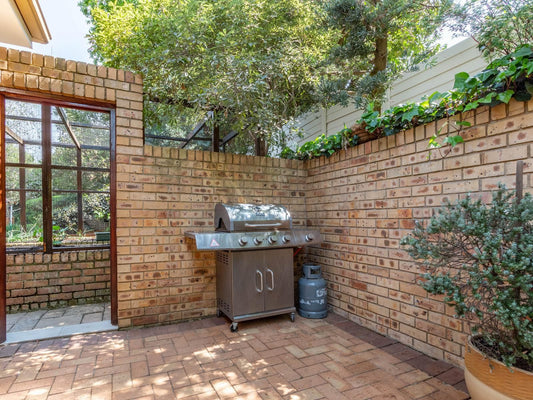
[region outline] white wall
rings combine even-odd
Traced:
[[[384,110],[396,105],[408,102],[419,102],[423,96],[427,96],[436,91],[443,92],[453,88],[455,73],[466,72],[473,75],[481,71],[487,64],[476,47],[476,43],[469,38],[437,54],[435,65],[431,68],[421,70],[405,74],[394,83],[389,93],[387,101],[383,105]],[[335,106],[326,110],[322,109],[320,112],[308,113],[299,118],[299,127],[304,133],[304,137],[299,141],[298,145],[315,138],[322,133],[329,135],[334,134],[341,130],[345,125],[351,127],[360,117],[363,111],[355,110],[353,106],[344,107]]]

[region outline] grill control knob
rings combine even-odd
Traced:
[[[238,240],[239,245],[244,246],[248,243],[248,238],[244,236],[242,237]]]
[[[271,235],[273,236],[269,236],[268,241],[270,244],[274,244],[276,243],[278,239],[277,236]]]
[[[314,240],[314,236],[310,233],[311,234],[307,234],[305,237],[305,240],[308,242],[310,242]]]
[[[291,237],[288,235],[283,235],[282,238],[282,242],[285,243],[289,242],[291,241]]]
[[[257,245],[260,245],[262,243],[263,239],[259,237],[255,237],[254,239],[254,243]]]

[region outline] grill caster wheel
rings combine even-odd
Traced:
[[[295,313],[291,313],[290,315],[290,319],[292,323],[293,322],[294,324],[295,320]]]
[[[230,325],[230,331],[232,332],[236,332],[238,329],[238,323],[234,322]]]

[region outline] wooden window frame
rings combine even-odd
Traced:
[[[5,100],[23,101],[41,105],[43,111],[41,118],[43,157],[41,166],[42,174],[43,220],[43,245],[38,247],[19,248],[11,250],[4,246],[6,253],[24,253],[37,251],[46,253],[98,249],[109,249],[115,240],[116,188],[115,164],[116,156],[116,130],[115,119],[116,115],[114,104],[103,102],[94,102],[82,101],[78,102],[66,101],[59,98],[50,98],[43,95],[35,96],[29,96],[16,90],[12,91],[0,90],[1,118],[2,149],[3,153],[1,170],[5,171],[6,164],[5,157]],[[51,107],[64,107],[87,111],[109,113],[109,132],[110,136],[109,155],[109,168],[105,170],[110,173],[110,187],[109,192],[111,244],[99,245],[53,246],[52,224],[52,170],[72,169],[77,171],[77,185],[78,219],[82,212],[80,198],[83,194],[93,192],[89,190],[84,190],[80,187],[82,171],[96,170],[101,168],[82,168],[80,164],[81,151],[77,152],[76,166],[53,166],[51,158],[52,153],[51,132],[52,128]],[[4,180],[2,184],[4,206],[7,193]],[[5,222],[5,206],[2,208]],[[5,235],[4,231],[4,243],[6,247]]]

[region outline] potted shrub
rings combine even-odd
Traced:
[[[453,204],[448,203],[424,225],[417,222],[412,233],[401,240],[409,254],[422,265],[423,271],[420,282],[429,293],[443,295],[446,302],[455,308],[457,316],[464,318],[471,324],[472,334],[465,350],[465,377],[472,399],[533,399],[533,198],[528,194],[518,201],[514,192],[501,187],[493,193],[492,200],[488,205],[469,196]]]

